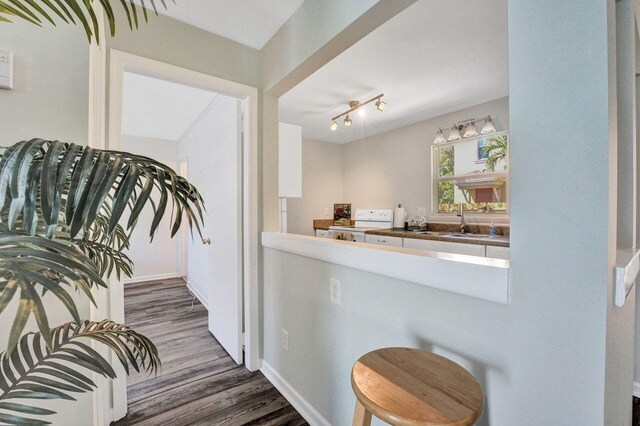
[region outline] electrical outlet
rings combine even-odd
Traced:
[[[340,305],[341,303],[341,282],[338,280],[334,278],[330,278],[330,302],[335,303],[333,304]]]
[[[284,329],[282,329],[281,332],[281,345],[284,350],[288,352],[289,348],[289,333]]]
[[[417,211],[417,215],[421,217],[426,216],[426,208],[424,207],[418,207]]]
[[[327,218],[331,218],[331,216],[329,208],[325,208],[324,211],[324,217]]]

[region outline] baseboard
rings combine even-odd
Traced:
[[[198,289],[191,282],[187,281],[187,287],[196,297],[207,310],[208,310],[208,303],[206,299]]]
[[[311,426],[331,426],[331,424],[305,399],[274,369],[265,361],[263,359],[261,368],[260,370],[264,375],[285,398],[300,414]]]
[[[172,273],[157,274],[153,275],[149,275],[123,279],[123,283],[125,284],[140,283],[138,282],[152,281],[179,277],[178,272],[170,272]]]
[[[633,386],[633,395],[638,398],[640,398],[640,383],[634,381]]]

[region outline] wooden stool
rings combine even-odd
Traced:
[[[451,360],[432,353],[410,348],[384,348],[367,353],[356,362],[352,370],[351,379],[352,386],[357,398],[353,426],[369,426],[373,415],[393,425],[471,425],[482,413],[484,397],[481,387],[469,372]]]

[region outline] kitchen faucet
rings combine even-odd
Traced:
[[[461,219],[460,224],[460,233],[465,233],[466,223],[464,213],[464,205],[461,201],[459,204],[459,210],[457,214]]]

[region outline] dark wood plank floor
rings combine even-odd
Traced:
[[[163,366],[157,377],[134,373],[128,380],[128,417],[112,424],[115,426],[134,425],[308,425],[304,420],[260,372],[251,373],[243,366],[238,366],[208,331],[206,309],[196,300],[195,308],[189,313],[192,299],[182,278],[125,285],[125,323],[150,338],[158,347]]]

